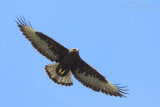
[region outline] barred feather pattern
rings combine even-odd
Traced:
[[[56,72],[56,69],[59,63],[53,63],[55,64],[46,65],[45,68],[46,72],[51,80],[53,80],[55,83],[67,86],[69,86],[73,85],[72,80],[72,74],[70,70],[67,74],[68,75],[63,76],[59,76]]]
[[[119,85],[114,85],[110,82],[104,78],[105,79],[101,79],[101,77],[98,77],[102,75],[98,75],[97,77],[98,71],[96,75],[96,72],[95,69],[91,69],[91,68],[88,69],[84,67],[82,68],[83,67],[79,67],[76,69],[72,69],[72,72],[75,78],[85,86],[88,87],[93,90],[98,92],[102,91],[101,92],[106,94],[109,95],[113,96],[126,97],[124,94],[129,94],[125,92],[129,90],[127,89],[123,89],[127,86],[121,87],[117,86]],[[95,74],[93,75],[92,75],[88,72],[95,72]],[[90,70],[92,71],[87,71]]]
[[[17,18],[18,21],[15,22],[19,25],[18,26],[25,36],[31,43],[36,50],[38,51],[44,56],[48,59],[52,61],[56,61],[57,62],[61,61],[61,59],[66,55],[64,54],[68,53],[68,49],[63,46],[51,38],[42,33],[37,31],[34,29],[33,28],[30,23],[28,25],[27,22],[26,23],[25,18],[20,17],[20,19]]]

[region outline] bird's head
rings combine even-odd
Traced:
[[[71,52],[78,52],[80,51],[76,48],[74,48],[69,51]]]
[[[75,52],[79,52],[80,51],[76,48],[71,49]]]

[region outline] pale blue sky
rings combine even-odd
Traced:
[[[109,1],[105,0],[4,0],[0,2],[1,35],[0,44],[1,49],[0,56],[1,61],[0,62],[1,67],[0,74],[0,107],[159,107],[160,105],[159,99],[160,99],[160,33],[160,1],[156,0],[113,0]],[[118,83],[122,83],[122,86],[127,84],[130,91],[126,98],[120,98],[104,95],[106,94],[95,92],[79,83],[74,77],[73,82],[73,86],[67,87],[58,85],[51,81],[44,70],[44,66],[52,63],[40,54],[33,48],[28,40],[24,37],[15,23],[16,17],[19,17],[20,15],[24,15],[26,19],[30,21],[32,25],[36,30],[40,31],[49,36],[68,48],[79,48],[81,57],[89,64],[99,71],[102,74],[110,81],[115,84]]]

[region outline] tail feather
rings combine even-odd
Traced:
[[[49,78],[53,80],[55,83],[67,86],[69,86],[73,85],[72,80],[72,75],[70,70],[68,73],[68,74],[62,77],[62,76],[57,75],[56,70],[57,67],[59,63],[54,63],[56,64],[46,65],[45,68],[47,75],[48,73]]]

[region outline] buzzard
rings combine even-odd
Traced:
[[[25,37],[30,41],[34,48],[38,51],[44,56],[48,59],[53,62],[55,62],[54,64],[46,65],[45,68],[46,72],[51,80],[53,80],[55,83],[67,86],[69,86],[73,85],[72,80],[72,73],[76,79],[80,82],[87,87],[88,87],[95,91],[104,93],[108,95],[114,96],[125,97],[126,92],[124,92],[128,90],[122,89],[126,87],[127,86],[121,87],[119,87],[118,84],[113,85],[112,83],[105,79],[106,78],[102,75],[96,70],[80,58],[79,51],[77,48],[69,49],[68,49],[49,37],[42,33],[35,30],[31,25],[29,21],[27,23],[24,17],[20,17],[16,22],[18,27],[19,27]]]

